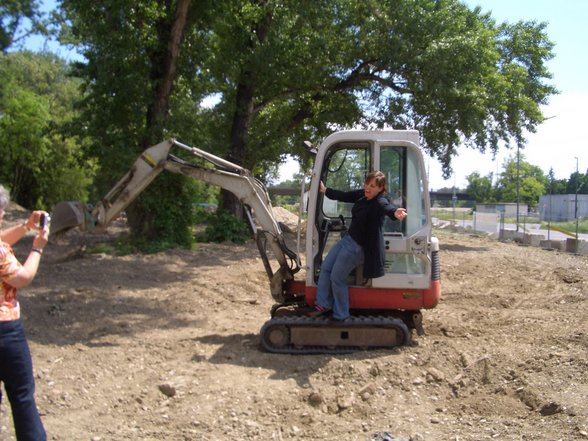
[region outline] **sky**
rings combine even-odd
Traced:
[[[543,115],[548,119],[538,128],[536,133],[527,135],[528,142],[521,152],[527,162],[541,168],[546,175],[552,167],[556,179],[568,179],[577,169],[582,173],[588,172],[588,153],[582,153],[588,149],[588,142],[583,135],[584,124],[588,125],[588,86],[585,79],[588,71],[588,57],[586,53],[588,45],[588,0],[463,0],[470,7],[480,6],[483,12],[489,12],[499,22],[535,21],[547,23],[546,32],[550,40],[555,43],[555,57],[547,63],[553,77],[549,82],[561,92],[551,97],[548,105],[543,107]],[[516,150],[501,149],[494,159],[491,154],[484,154],[462,147],[452,163],[454,174],[447,180],[443,180],[440,163],[435,159],[426,157],[430,189],[455,186],[464,189],[467,185],[466,176],[476,171],[483,177],[493,172],[494,178],[502,171],[505,160],[516,157]],[[297,163],[290,161],[280,168],[280,180],[286,180],[299,171]],[[49,44],[46,48],[69,60],[75,59],[77,55],[55,44]],[[44,42],[40,39],[31,39],[29,47],[42,50]],[[43,10],[49,10],[55,7],[55,0],[42,0]]]

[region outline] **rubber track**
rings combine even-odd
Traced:
[[[371,349],[390,349],[390,346],[372,346],[368,347],[346,346],[338,346],[334,347],[324,346],[315,346],[297,347],[291,344],[286,345],[282,347],[276,347],[271,344],[266,337],[269,330],[275,326],[286,326],[290,329],[293,327],[308,327],[343,328],[372,328],[376,327],[385,328],[395,328],[404,334],[404,340],[401,346],[411,345],[411,333],[405,323],[400,319],[392,317],[380,316],[353,316],[343,322],[338,322],[325,318],[311,318],[303,316],[294,316],[292,317],[285,317],[273,318],[267,321],[262,327],[260,333],[262,346],[267,352],[290,354],[344,354]]]

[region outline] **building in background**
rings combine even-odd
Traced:
[[[561,222],[574,221],[576,218],[576,196],[577,198],[577,212],[578,218],[582,218],[588,216],[588,195],[582,194],[563,194],[565,195],[558,194],[556,195],[547,195],[541,196],[539,201],[540,215],[540,220],[545,221]]]
[[[508,203],[504,203],[500,202],[498,203],[476,204],[476,210],[481,213],[493,213],[497,212],[500,213],[506,217],[517,217],[517,202]],[[528,205],[526,204],[519,204],[519,216],[526,216],[529,214]]]

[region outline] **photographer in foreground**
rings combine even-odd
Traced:
[[[48,240],[48,226],[44,224],[48,215],[41,211],[33,211],[26,222],[0,231],[0,382],[4,384],[7,396],[11,406],[17,441],[46,441],[46,434],[36,404],[34,394],[35,390],[32,361],[29,348],[20,318],[20,307],[17,297],[17,289],[27,287],[36,276],[43,250]],[[29,232],[35,230],[35,236],[32,247],[24,263],[18,262],[11,247]],[[8,191],[0,183],[0,228],[10,199]]]

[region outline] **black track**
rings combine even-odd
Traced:
[[[264,349],[270,352],[276,353],[297,354],[318,354],[322,353],[331,354],[343,354],[372,349],[390,349],[392,346],[373,346],[363,347],[353,346],[295,346],[289,342],[285,344],[277,346],[273,344],[269,339],[269,331],[276,327],[284,327],[289,331],[296,327],[323,327],[327,330],[340,329],[367,328],[386,328],[399,331],[404,337],[401,345],[411,345],[411,333],[408,327],[401,319],[393,317],[363,315],[361,316],[353,316],[343,322],[334,321],[328,318],[311,318],[304,316],[293,316],[273,318],[267,321],[261,329],[261,343]]]

